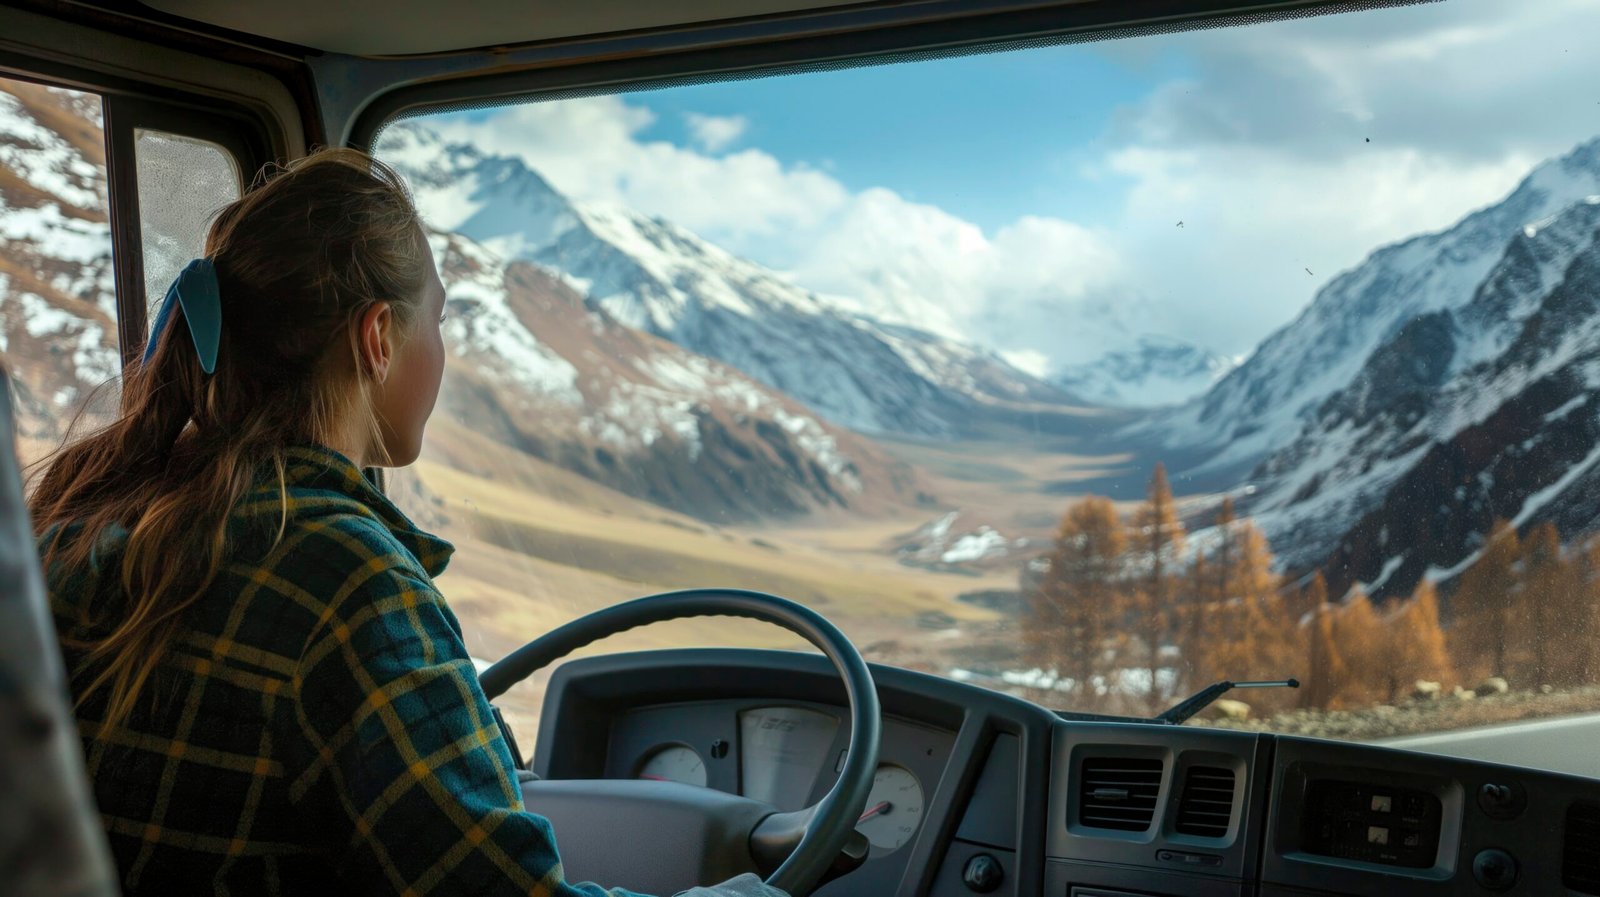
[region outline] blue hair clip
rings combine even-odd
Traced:
[[[151,330],[144,355],[144,363],[149,361],[165,328],[169,325],[174,306],[181,307],[202,368],[206,374],[214,373],[219,347],[222,318],[220,304],[220,290],[213,262],[206,258],[197,258],[187,264],[168,289]]]

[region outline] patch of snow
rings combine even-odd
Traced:
[[[1404,563],[1404,553],[1391,557],[1386,561],[1378,576],[1370,582],[1360,584],[1361,589],[1368,594],[1372,594],[1382,587]]]
[[[957,564],[987,559],[991,557],[1005,555],[1008,550],[1007,539],[998,532],[987,526],[982,526],[976,532],[967,534],[958,539],[947,551],[940,555],[940,561],[949,564]]]
[[[1525,499],[1521,508],[1512,521],[1512,525],[1519,528],[1532,519],[1545,504],[1562,493],[1587,472],[1600,460],[1600,445],[1595,445],[1584,459],[1569,467],[1557,480],[1546,487],[1531,494]]]

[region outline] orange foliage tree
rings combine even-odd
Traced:
[[[1072,680],[1076,708],[1097,709],[1104,701],[1095,681],[1101,672],[1105,643],[1118,634],[1114,619],[1121,603],[1126,580],[1125,571],[1126,538],[1122,523],[1109,499],[1090,496],[1078,502],[1066,514],[1060,526],[1043,575],[1028,599],[1025,641],[1032,664]]]
[[[1464,572],[1450,601],[1449,614],[1453,629],[1459,672],[1467,677],[1502,676],[1507,674],[1514,609],[1517,605],[1520,586],[1518,569],[1521,553],[1517,531],[1506,520],[1497,520],[1486,537],[1483,549],[1475,562]]]
[[[1455,682],[1445,635],[1440,624],[1437,589],[1424,578],[1410,597],[1388,615],[1380,643],[1381,661],[1373,671],[1378,680],[1377,692],[1385,702],[1393,704],[1409,693],[1419,681]]]
[[[1185,541],[1185,530],[1177,515],[1176,506],[1164,465],[1157,463],[1148,487],[1146,500],[1134,514],[1129,539],[1143,572],[1135,580],[1130,596],[1135,625],[1145,649],[1149,679],[1147,698],[1152,709],[1159,708],[1165,701],[1160,688],[1161,650],[1169,635],[1169,625]]]
[[[1326,708],[1332,703],[1339,683],[1346,677],[1346,668],[1343,656],[1334,628],[1335,609],[1328,603],[1326,583],[1320,572],[1315,574],[1301,596],[1301,606],[1308,608],[1308,621],[1304,638],[1307,648],[1307,663],[1300,690],[1300,706],[1308,708]]]

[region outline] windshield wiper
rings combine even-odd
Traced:
[[[1232,689],[1281,687],[1299,688],[1298,679],[1291,678],[1286,680],[1270,681],[1235,682],[1224,680],[1208,686],[1153,718],[1156,721],[1174,725],[1181,724],[1196,715]]]

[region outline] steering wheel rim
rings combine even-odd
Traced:
[[[846,691],[852,727],[845,762],[836,783],[816,805],[800,842],[789,856],[766,880],[767,884],[795,895],[806,894],[823,877],[852,833],[874,783],[881,730],[881,713],[875,684],[868,667],[853,644],[833,624],[808,607],[774,595],[751,590],[724,588],[700,588],[663,593],[636,599],[599,610],[564,625],[527,644],[490,666],[479,677],[481,686],[491,701],[541,668],[596,641],[651,623],[706,616],[732,616],[767,622],[799,635],[827,656],[839,674]]]

